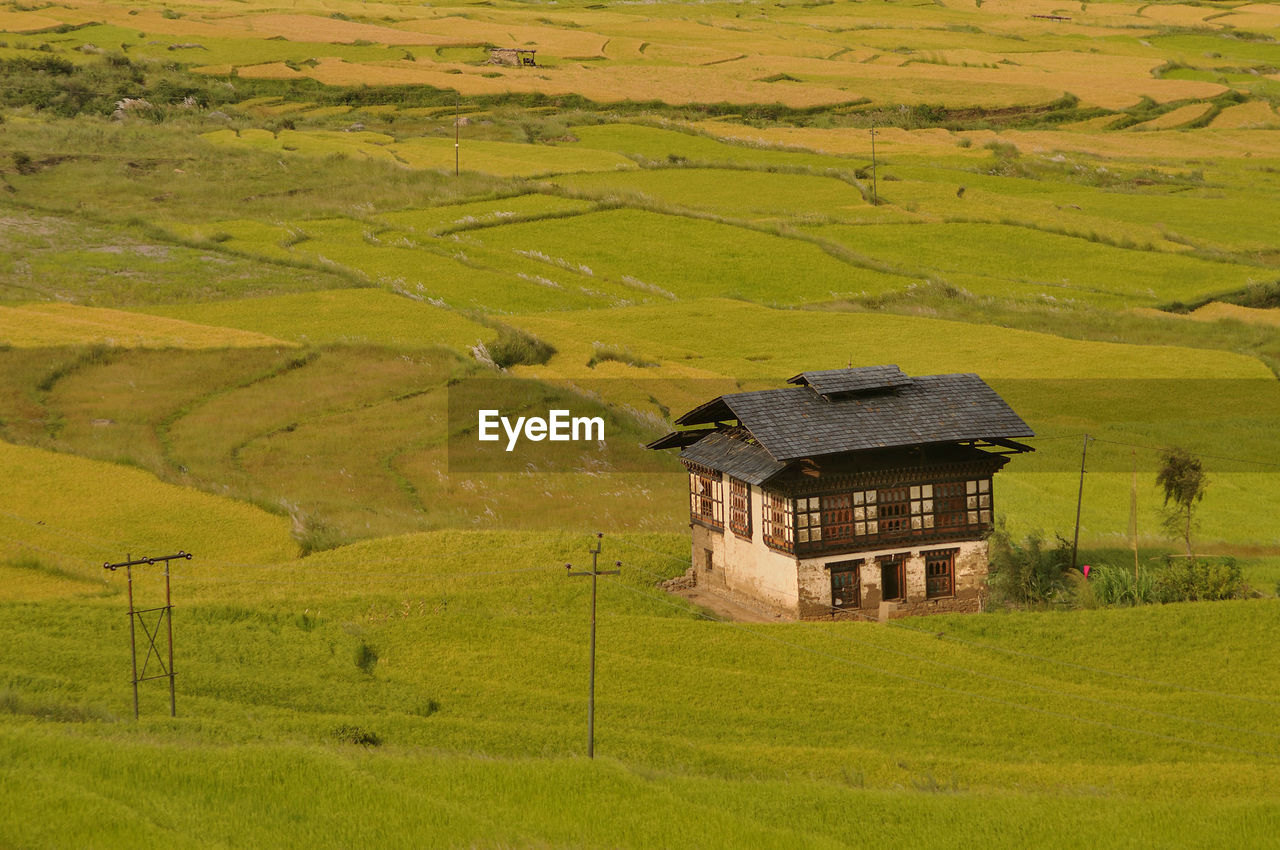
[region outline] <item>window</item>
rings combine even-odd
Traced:
[[[800,544],[821,542],[823,533],[821,519],[820,500],[817,496],[808,498],[800,498],[796,500],[796,542]]]
[[[821,497],[821,514],[823,538],[828,545],[852,542],[878,533],[877,508],[877,492],[873,490],[861,490]]]
[[[954,596],[954,560],[956,549],[938,551],[924,552],[926,587],[926,597],[931,599]]]
[[[750,501],[750,486],[744,482],[730,478],[730,497],[729,524],[732,531],[742,537],[750,538],[752,533],[751,524]]]
[[[829,546],[851,541],[853,537],[852,504],[852,496],[848,493],[842,493],[822,497],[821,523],[824,538]]]
[[[878,503],[876,511],[879,533],[886,536],[894,536],[905,535],[910,529],[910,514],[911,510],[910,487],[893,487],[879,490]]]
[[[766,544],[773,548],[789,552],[793,551],[793,518],[790,500],[778,493],[765,490],[762,508],[762,533]]]
[[[714,567],[713,554],[713,550],[704,548],[703,550],[704,556],[704,571],[708,573],[712,572]]]
[[[889,547],[910,539],[953,539],[979,535],[991,527],[993,513],[990,477],[944,481],[930,481],[799,497],[791,504],[765,493],[762,523],[767,542],[777,550],[806,552],[840,550],[855,551],[881,543]],[[730,478],[730,525],[736,533],[750,537],[750,487]]]
[[[874,489],[864,491],[856,491],[852,494],[853,506],[854,534],[858,536],[875,535],[879,533],[879,527],[877,511],[877,493]]]
[[[968,525],[988,524],[991,522],[991,496],[990,489],[991,481],[987,479],[971,480],[966,482],[966,504]]]
[[[906,554],[897,554],[889,556],[883,556],[878,559],[881,573],[882,600],[887,601],[901,600],[905,598],[905,572]]]
[[[690,470],[690,494],[691,516],[694,521],[716,528],[723,528],[723,508],[722,485],[719,473]]]
[[[909,488],[910,502],[910,526],[913,531],[922,531],[932,529],[934,525],[934,487],[930,484],[914,485]]]
[[[860,562],[854,561],[829,564],[832,592],[831,596],[833,608],[840,609],[860,608]]]
[[[966,506],[966,481],[953,481],[933,484],[934,494],[935,524],[937,528],[947,530],[960,529],[968,524]]]

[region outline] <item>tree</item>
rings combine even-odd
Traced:
[[[1199,458],[1181,447],[1171,447],[1163,450],[1161,456],[1161,467],[1157,475],[1157,483],[1165,490],[1163,527],[1172,537],[1181,537],[1185,542],[1188,558],[1193,557],[1192,534],[1195,527],[1195,514],[1198,504],[1203,498],[1208,481]]]

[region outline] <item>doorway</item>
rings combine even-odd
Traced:
[[[906,554],[899,554],[880,558],[879,563],[881,574],[882,601],[898,601],[905,599],[905,572]]]

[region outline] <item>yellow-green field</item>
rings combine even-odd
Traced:
[[[934,2],[433,4],[300,0],[292,5],[72,1],[0,5],[0,647],[0,847],[733,847],[1256,847],[1273,842],[1280,806],[1274,714],[1280,695],[1280,382],[1280,12],[1270,3],[947,1]],[[1233,601],[1107,606],[1077,575],[1051,603],[886,623],[728,623],[658,588],[689,566],[687,480],[676,458],[642,450],[683,412],[722,392],[777,386],[802,370],[888,363],[915,374],[978,372],[1037,432],[996,481],[996,511],[1012,535],[1071,536],[1080,499],[1080,561],[1142,572],[1156,577],[1181,544],[1164,533],[1156,466],[1162,448],[1180,444],[1201,456],[1210,480],[1194,532],[1198,554],[1236,559],[1248,588]],[[495,473],[474,464],[469,399],[490,390],[525,406],[598,411],[614,435],[603,449],[524,455]],[[163,681],[142,682],[140,720],[133,719],[125,574],[102,563],[183,549],[196,556],[173,564],[176,719]],[[564,578],[564,563],[584,567],[593,531],[622,573],[600,581],[597,759],[584,759],[589,585]],[[161,605],[162,575],[154,563],[133,571],[138,606]],[[492,64],[489,47],[536,49],[536,66]],[[165,635],[152,611],[137,636]]]
[[[18,347],[35,348],[82,344],[144,348],[222,348],[279,346],[280,340],[263,334],[157,317],[148,318],[133,312],[62,304],[36,304],[0,308],[0,343]]]

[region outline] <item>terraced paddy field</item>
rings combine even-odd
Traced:
[[[482,3],[128,4],[0,5],[0,654],[0,846],[833,847],[884,840],[908,846],[1266,846],[1276,821],[1280,471],[1280,123],[1279,16],[1268,3],[1088,3],[1069,9],[1037,0],[778,4]],[[722,392],[776,386],[802,370],[888,363],[914,374],[978,372],[1038,434],[996,480],[996,512],[1012,536],[1072,534],[1085,435],[1091,436],[1080,513],[1081,561],[1116,565],[1154,575],[1181,544],[1165,534],[1155,471],[1162,448],[1179,444],[1201,456],[1210,479],[1194,533],[1198,553],[1235,558],[1249,589],[1235,601],[1109,606],[1075,579],[1050,603],[884,623],[729,623],[657,587],[689,567],[687,479],[676,459],[642,451],[684,411]],[[523,410],[562,406],[601,415],[615,439],[597,451],[523,456],[494,473],[460,450],[476,428],[453,408],[489,386]],[[197,557],[173,565],[177,717],[170,719],[164,682],[143,682],[140,719],[132,719],[124,577],[101,564],[183,548]],[[600,583],[597,759],[583,759],[588,586],[563,578],[563,563],[583,564],[593,531],[623,572]],[[158,565],[134,571],[139,604],[160,604]],[[492,64],[492,47],[536,49],[535,66]]]

